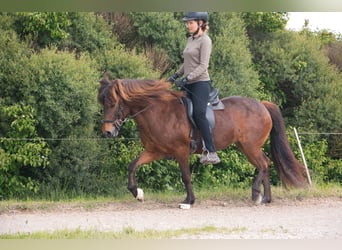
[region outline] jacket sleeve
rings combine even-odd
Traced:
[[[182,64],[180,68],[177,70],[176,74],[179,76],[183,76],[184,72],[184,64]]]

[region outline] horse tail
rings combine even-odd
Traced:
[[[280,110],[278,106],[270,102],[264,101],[262,103],[266,108],[271,116],[272,122],[273,124],[270,135],[271,151],[272,160],[274,163],[277,172],[285,188],[288,186],[301,187],[306,186],[306,182],[304,174],[304,169],[302,165],[297,161],[291,148],[288,139],[286,135],[286,130],[284,121]]]

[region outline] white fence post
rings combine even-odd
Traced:
[[[297,143],[299,147],[302,158],[305,168],[307,176],[309,183],[310,187],[312,184],[311,179],[308,169],[306,161],[301,145],[298,134],[296,128],[294,128],[294,132],[297,140]]]

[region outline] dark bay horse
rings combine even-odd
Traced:
[[[127,118],[133,118],[139,127],[140,137],[145,150],[133,161],[129,165],[128,188],[136,199],[143,200],[143,191],[136,186],[135,173],[138,167],[144,164],[170,156],[178,161],[181,172],[182,180],[185,186],[187,193],[186,197],[182,204],[191,205],[196,201],[192,188],[189,163],[190,153],[190,137],[191,125],[187,116],[185,107],[180,100],[184,93],[180,91],[171,90],[171,84],[163,80],[136,80],[123,79],[111,80],[107,77],[103,77],[100,81],[100,87],[98,91],[98,101],[104,106],[104,118],[102,132],[109,137],[114,137],[118,135],[120,128]],[[213,130],[215,146],[219,150],[224,149],[234,142],[247,158],[257,169],[258,173],[253,182],[252,189],[252,199],[257,204],[271,202],[271,195],[269,173],[270,160],[263,152],[262,147],[270,134],[271,152],[272,158],[278,174],[284,186],[305,187],[306,182],[302,166],[295,158],[285,133],[285,125],[279,108],[271,102],[259,102],[253,99],[235,96],[221,99],[226,109],[215,111],[216,126]],[[202,149],[201,144],[195,153],[201,153]],[[264,195],[261,194],[261,184],[263,184]]]

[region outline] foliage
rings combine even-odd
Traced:
[[[341,128],[341,112],[342,108],[340,103],[342,90],[341,75],[337,72],[335,68],[328,64],[327,59],[320,50],[320,44],[315,40],[307,40],[305,36],[292,32],[279,32],[271,35],[263,36],[253,42],[254,60],[259,72],[261,80],[265,85],[265,89],[271,93],[273,101],[280,105],[284,115],[290,123],[320,131],[326,131],[330,132],[337,131]]]
[[[93,57],[97,62],[99,72],[110,72],[112,78],[116,79],[119,78],[130,78],[134,79],[139,78],[156,78],[158,75],[152,68],[151,62],[147,60],[147,58],[142,55],[127,51],[122,48],[115,49],[99,50],[93,53]]]
[[[26,46],[18,41],[17,36],[12,30],[2,30],[0,27],[0,47],[2,48],[0,51],[0,90],[1,88],[0,96],[3,100],[4,104],[10,105],[24,99],[26,86],[30,73],[26,66],[29,62],[30,54]]]
[[[288,20],[288,14],[285,12],[242,12],[241,15],[245,23],[249,34],[254,33],[270,33],[279,31],[285,29],[286,24]]]
[[[30,60],[30,85],[28,91],[28,95],[33,96],[35,99],[30,101],[32,106],[36,107],[39,133],[46,138],[63,138],[73,134],[74,130],[76,135],[80,134],[80,127],[83,130],[81,134],[86,135],[87,131],[92,131],[92,115],[96,109],[96,91],[98,75],[94,68],[96,66],[89,57],[84,56],[76,61],[74,55],[66,52],[56,52],[51,49],[44,49],[38,54],[33,54]]]
[[[70,26],[65,30],[69,33],[68,39],[65,40],[63,44],[59,45],[60,49],[67,48],[71,51],[76,51],[77,55],[83,52],[87,52],[91,53],[99,49],[105,49],[114,45],[118,44],[111,34],[111,26],[107,24],[101,16],[95,15],[92,13],[76,12],[72,12],[67,14],[70,21]]]
[[[324,52],[327,56],[332,64],[336,65],[340,72],[342,72],[342,41],[338,41],[334,42],[331,42],[326,45],[325,45],[323,50]]]
[[[314,143],[308,143],[304,145],[304,154],[307,161],[308,167],[310,170],[310,174],[313,181],[318,184],[323,184],[329,182],[335,182],[341,184],[342,182],[341,162],[336,160],[329,159],[326,154],[328,149],[327,140],[321,140]]]
[[[63,41],[68,38],[69,34],[66,29],[71,25],[71,23],[67,13],[63,12],[21,12],[16,14],[16,20],[15,25],[17,33],[24,39],[30,39],[33,43],[33,47],[38,49],[43,48],[51,44],[55,44]]]
[[[11,198],[19,194],[33,195],[31,193],[37,193],[39,185],[36,179],[33,179],[36,169],[46,167],[48,164],[48,160],[49,150],[46,142],[42,139],[37,137],[37,132],[35,126],[36,122],[33,115],[34,111],[32,107],[17,104],[10,106],[2,106],[0,110],[0,117],[9,123],[5,134],[6,138],[0,140],[0,199],[7,198]]]
[[[246,158],[235,146],[231,146],[230,148],[219,152],[219,155],[221,159],[221,163],[216,165],[205,165],[197,164],[193,169],[193,175],[194,183],[200,187],[205,188],[214,187],[218,188],[223,186],[238,187],[250,187],[252,183],[254,177],[255,167],[250,164]]]
[[[96,145],[88,141],[83,141],[73,140],[76,138],[90,138],[93,136],[94,122],[94,115],[97,109],[96,96],[97,81],[98,77],[94,63],[90,58],[85,55],[76,60],[74,55],[67,52],[56,52],[50,49],[44,49],[38,54],[32,55],[30,62],[32,76],[30,94],[36,98],[31,105],[35,105],[37,121],[38,121],[37,127],[39,134],[46,138],[50,138],[49,145],[52,150],[50,157],[50,166],[41,174],[45,184],[51,187],[52,190],[56,189],[67,190],[77,193],[81,193],[88,188],[90,189],[89,181],[96,178],[91,175],[91,168],[97,166],[97,149]]]
[[[258,88],[259,89],[258,73],[253,68],[250,52],[248,48],[248,40],[245,31],[243,21],[238,16],[225,13],[215,13],[215,15],[210,16],[212,24],[212,31],[213,49],[210,64],[210,74],[214,85],[220,89],[221,96],[239,95],[259,98]]]
[[[185,28],[180,20],[175,19],[173,13],[167,12],[132,12],[127,14],[126,18],[128,18],[131,24],[130,29],[122,31],[122,28],[116,26],[116,30],[120,40],[127,40],[128,47],[135,47],[138,51],[143,51],[149,57],[150,51],[151,50],[155,51],[157,55],[154,57],[150,57],[151,60],[155,66],[154,69],[158,69],[163,73],[168,71],[172,68],[177,67],[181,62],[181,54],[179,53],[185,45],[186,40],[185,37]],[[162,66],[160,60],[160,54],[164,55],[167,61]],[[130,38],[128,42],[127,36]]]

